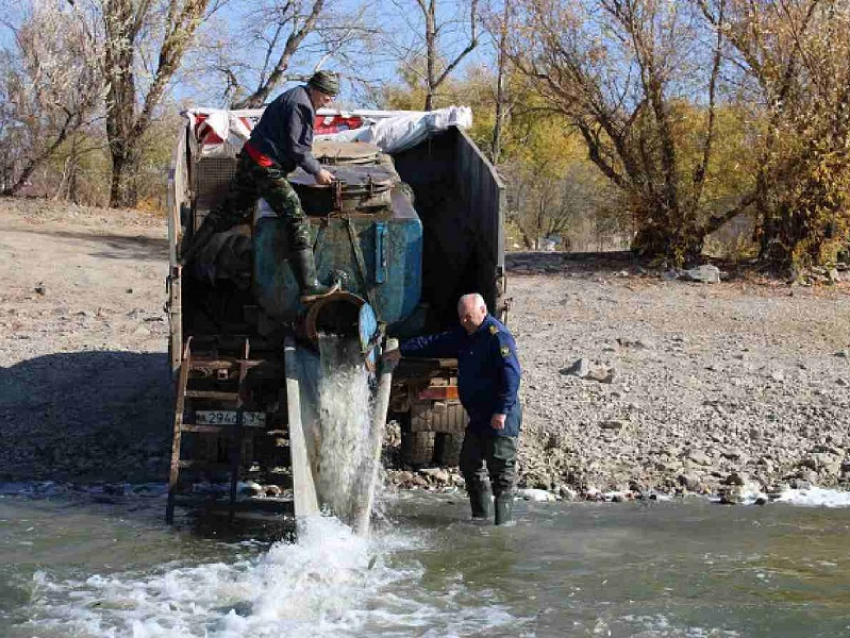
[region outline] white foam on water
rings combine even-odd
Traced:
[[[41,571],[34,576],[30,621],[19,628],[41,638],[72,636],[83,638],[258,638],[390,635],[459,636],[517,624],[517,619],[485,593],[469,593],[461,579],[448,579],[444,587],[422,587],[423,567],[412,558],[387,560],[396,551],[418,549],[423,541],[412,536],[389,535],[367,539],[354,535],[349,527],[330,517],[315,517],[300,524],[298,543],[276,543],[263,555],[227,562],[192,565],[171,563],[148,573],[128,572],[58,581]]]
[[[813,487],[808,489],[790,489],[782,493],[775,502],[788,503],[788,504],[804,506],[818,506],[834,508],[846,507],[850,507],[850,492],[827,489],[817,487]]]
[[[358,341],[328,336],[320,336],[321,374],[319,381],[319,411],[321,438],[317,487],[320,499],[338,517],[350,521],[355,505],[355,499],[360,492],[357,482],[367,473],[373,478],[374,472],[370,470],[372,452],[368,446],[373,410],[368,374]]]

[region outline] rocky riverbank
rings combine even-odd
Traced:
[[[748,490],[770,492],[806,484],[847,488],[850,480],[850,272],[829,268],[817,286],[793,285],[721,267],[716,283],[702,283],[684,272],[652,270],[620,254],[591,258],[570,258],[557,254],[509,255],[510,326],[516,335],[524,371],[522,396],[525,412],[520,458],[521,487],[543,489],[565,498],[602,497],[606,492],[624,498],[662,493],[724,494],[732,501]],[[132,211],[111,211],[0,198],[0,367],[0,481],[45,480],[68,482],[164,481],[170,443],[171,393],[166,352],[167,325],[162,309],[167,260],[164,220]],[[429,489],[463,486],[460,475],[444,468],[392,469],[388,473],[391,485]]]

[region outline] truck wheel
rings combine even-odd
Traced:
[[[438,433],[435,438],[434,449],[434,456],[437,463],[442,466],[449,467],[455,467],[459,465],[460,455],[464,437],[463,434]]]
[[[413,466],[420,466],[430,464],[434,456],[434,449],[435,433],[431,432],[409,432],[402,428],[401,439],[401,457],[403,463]]]

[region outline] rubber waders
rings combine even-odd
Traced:
[[[513,500],[513,494],[504,494],[498,496],[495,500],[495,525],[503,525],[510,524],[513,520],[512,516]]]
[[[308,248],[290,253],[289,262],[300,290],[300,298],[302,303],[309,303],[330,295],[338,291],[340,287],[337,282],[332,288],[320,284],[317,279],[313,252]]]
[[[469,490],[469,496],[472,514],[472,519],[488,519],[490,515],[490,497],[488,492],[483,490]]]

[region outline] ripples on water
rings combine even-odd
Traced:
[[[775,637],[834,638],[850,635],[850,509],[803,508],[780,504],[763,507],[725,507],[701,501],[643,504],[517,504],[518,526],[507,529],[466,523],[467,505],[462,494],[422,495],[407,492],[389,503],[390,516],[368,540],[357,536],[335,518],[322,517],[304,522],[296,543],[255,541],[230,543],[196,534],[184,519],[176,530],[161,525],[163,498],[129,499],[114,505],[0,497],[0,636],[16,638],[171,637],[397,636],[576,637],[652,638]]]

